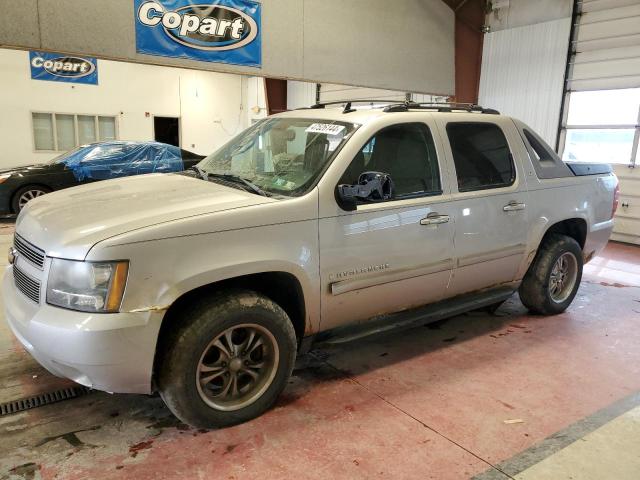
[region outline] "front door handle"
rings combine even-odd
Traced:
[[[526,206],[526,204],[513,201],[503,207],[503,211],[507,212],[524,210]]]
[[[447,223],[450,221],[449,215],[440,215],[437,213],[430,213],[427,217],[420,220],[420,225],[428,226],[429,225],[435,225]]]

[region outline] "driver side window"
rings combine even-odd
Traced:
[[[389,174],[395,186],[395,194],[394,199],[411,198],[430,195],[442,194],[437,157],[435,147],[431,133],[428,127],[421,123],[407,123],[386,127],[375,134],[360,151],[352,161],[338,184],[355,185],[363,172],[374,171]]]

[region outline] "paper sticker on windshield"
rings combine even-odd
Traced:
[[[308,133],[315,133],[331,135],[337,135],[341,133],[346,127],[342,125],[332,124],[314,123],[305,130]]]

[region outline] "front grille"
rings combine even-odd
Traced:
[[[14,264],[13,269],[14,280],[17,288],[28,298],[34,302],[39,304],[40,298],[40,289],[41,285],[40,282],[34,279],[27,275],[23,272]]]
[[[22,238],[17,234],[15,234],[14,239],[14,248],[28,261],[36,266],[41,269],[43,268],[45,256],[45,252]]]

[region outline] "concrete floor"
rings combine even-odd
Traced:
[[[158,397],[96,393],[0,418],[1,443],[0,478],[48,479],[113,478],[157,479],[162,478],[250,479],[257,478],[342,478],[455,479],[475,477],[479,479],[640,479],[640,276],[640,248],[613,243],[587,267],[580,291],[569,311],[555,317],[529,316],[515,295],[494,315],[474,312],[424,327],[368,338],[342,345],[326,345],[299,360],[294,376],[277,406],[259,419],[236,427],[215,431],[194,430],[177,423]],[[25,353],[2,322],[0,329],[0,403],[68,386],[69,382],[50,376]],[[0,224],[0,252],[11,243],[12,225]]]

